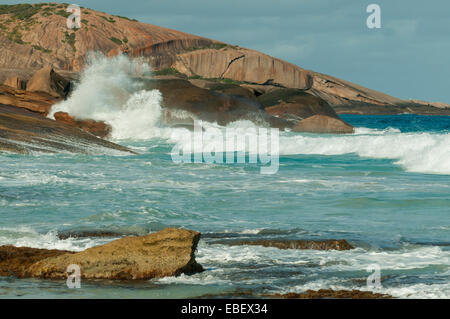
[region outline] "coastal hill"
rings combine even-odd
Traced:
[[[57,71],[79,72],[86,63],[86,54],[90,51],[100,51],[106,55],[113,56],[124,51],[132,57],[143,57],[150,63],[158,75],[168,75],[200,80],[228,81],[250,90],[257,96],[278,88],[285,88],[301,90],[325,101],[339,113],[388,114],[406,113],[433,114],[450,113],[450,105],[439,103],[435,104],[421,101],[406,101],[330,76],[308,70],[257,51],[149,24],[142,23],[126,17],[116,16],[81,7],[81,28],[69,30],[65,24],[70,13],[66,12],[67,4],[52,3],[36,4],[0,5],[0,84],[13,75],[19,77],[19,81],[27,81],[35,70],[51,65]]]

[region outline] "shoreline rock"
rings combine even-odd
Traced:
[[[301,120],[316,115],[324,115],[339,119],[339,117],[330,105],[325,100],[299,89],[278,88],[270,91],[262,95],[258,96],[258,100],[270,115],[279,117],[296,123]]]
[[[71,87],[71,83],[63,77],[54,71],[53,67],[47,66],[34,73],[32,77],[28,81],[26,85],[26,91],[34,92],[38,92],[45,93],[52,96],[56,98],[65,98],[68,94]]]
[[[297,123],[292,130],[294,132],[320,133],[337,134],[350,134],[354,133],[354,127],[338,118],[333,118],[328,116],[322,115],[315,115],[302,120]]]
[[[10,245],[5,246],[0,246],[0,276],[11,276],[19,278],[24,278],[27,271],[30,266],[35,263],[44,259],[53,257],[65,254],[69,254],[74,253],[69,251],[40,249],[25,247],[17,247]]]
[[[67,113],[65,112],[56,112],[54,115],[55,120],[78,128],[82,130],[90,133],[100,138],[106,138],[110,134],[112,129],[109,125],[102,121],[88,120],[80,120],[76,119]]]
[[[203,271],[203,267],[195,261],[195,253],[201,234],[190,230],[172,228],[165,229],[145,236],[121,238],[100,246],[93,247],[77,253],[64,251],[27,248],[19,248],[11,246],[0,246],[0,275],[13,276],[20,278],[66,279],[68,275],[66,271],[69,265],[74,264],[80,266],[81,278],[88,279],[131,280],[145,280],[170,276],[177,276],[181,274],[191,274]]]
[[[212,89],[201,88],[184,79],[172,79],[158,80],[148,79],[144,81],[146,90],[158,89],[162,94],[163,100],[162,104],[164,113],[170,116],[166,116],[166,125],[177,124],[189,125],[195,119],[226,125],[232,122],[240,120],[250,120],[262,125],[264,124],[283,129],[287,127],[292,127],[292,123],[272,116],[266,112],[259,102],[244,96],[245,94],[239,89],[232,85],[209,83]],[[181,118],[177,118],[177,114],[181,114]],[[233,92],[236,88],[239,92]]]
[[[42,117],[38,114],[22,108],[0,104],[0,152],[3,151],[22,154],[30,154],[34,152],[54,153],[63,151],[74,153],[91,154],[104,153],[103,149],[115,150],[121,152],[132,154],[137,154],[126,147],[98,138],[91,134],[66,124]]]
[[[281,249],[294,249],[305,250],[309,249],[318,250],[337,250],[341,251],[354,249],[355,248],[345,240],[278,240],[263,239],[259,240],[231,240],[215,241],[214,244],[221,244],[235,246],[249,245],[254,246],[273,247]]]
[[[42,116],[42,117],[46,117],[50,110],[53,104],[61,100],[44,93],[29,92],[24,90],[14,88],[4,84],[0,84],[0,104],[12,106],[30,111]]]
[[[312,290],[307,290],[306,292],[300,293],[277,294],[271,295],[262,295],[265,297],[280,299],[392,299],[393,297],[386,294],[376,293],[368,291],[352,290],[339,290],[325,289],[321,289],[316,291]]]
[[[13,76],[13,77],[6,78],[3,84],[7,86],[9,86],[15,89],[24,90],[26,90],[26,84],[27,82],[21,79],[17,76]]]

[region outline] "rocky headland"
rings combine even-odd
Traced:
[[[288,128],[298,132],[327,133],[353,133],[353,128],[339,118],[339,114],[393,114],[410,113],[436,115],[450,115],[450,106],[444,103],[431,103],[423,101],[405,101],[334,77],[311,71],[257,51],[222,42],[136,21],[125,17],[115,16],[85,8],[81,9],[81,27],[77,29],[67,29],[66,20],[70,13],[65,11],[65,5],[56,3],[0,5],[0,84],[0,104],[22,108],[45,117],[53,105],[69,96],[87,62],[89,51],[99,52],[111,57],[121,54],[147,62],[154,70],[153,79],[142,79],[148,88],[156,88],[162,92],[165,119],[168,124],[189,124],[190,119],[178,118],[174,109],[186,111],[198,118],[223,124],[240,119],[250,119],[258,123],[282,129]],[[70,114],[55,114],[56,121],[88,132],[100,138],[107,138],[111,130],[107,124],[89,119],[79,119]]]

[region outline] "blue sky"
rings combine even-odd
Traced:
[[[112,14],[127,16],[144,22],[162,26],[258,50],[296,64],[304,68],[328,74],[405,99],[413,98],[450,103],[450,0],[421,1],[415,0],[232,0],[225,1],[211,0],[151,0],[139,1],[93,0],[89,1],[77,0],[76,4]],[[369,29],[366,25],[366,8],[371,2],[381,6],[382,29]],[[3,1],[3,5],[8,4],[39,1]]]

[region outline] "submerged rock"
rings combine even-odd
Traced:
[[[352,290],[341,290],[323,289],[317,290],[319,291],[308,290],[302,293],[290,293],[281,295],[279,294],[269,295],[265,295],[265,297],[275,298],[282,299],[392,299],[393,297],[389,295],[385,294],[376,293],[368,291]]]
[[[82,278],[93,279],[144,280],[169,276],[176,276],[184,273],[189,274],[199,272],[204,269],[195,260],[195,251],[200,237],[200,233],[188,230],[172,228],[167,228],[161,231],[149,235],[138,237],[127,237],[116,240],[104,245],[90,248],[82,252],[65,254],[45,259],[33,264],[27,269],[26,274],[31,277],[59,279],[67,278],[67,266],[75,264],[80,266]]]
[[[296,124],[292,130],[295,132],[323,133],[338,134],[347,134],[354,133],[354,127],[338,118],[333,118],[328,116],[322,115],[315,115],[300,121]]]
[[[274,240],[262,239],[260,240],[238,240],[218,241],[214,243],[218,244],[222,244],[235,246],[238,245],[249,245],[256,246],[273,247],[281,249],[295,249],[304,250],[308,249],[319,250],[349,250],[355,248],[345,240]]]

